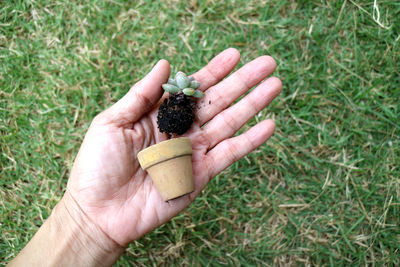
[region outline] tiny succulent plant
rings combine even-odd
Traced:
[[[198,89],[201,84],[192,77],[188,77],[185,73],[179,71],[175,76],[175,78],[169,78],[168,83],[162,85],[162,88],[169,93],[168,99],[166,97],[161,105],[160,105],[157,117],[157,123],[161,133],[167,133],[168,139],[173,135],[171,134],[182,135],[191,127],[195,117],[194,111],[195,107],[195,98],[202,98],[205,94]]]
[[[194,77],[189,77],[184,73],[180,71],[175,75],[175,79],[171,78],[168,79],[168,83],[167,84],[163,84],[162,87],[165,91],[171,94],[177,94],[181,92],[185,95],[188,96],[192,96],[198,98],[202,98],[204,95],[204,93],[197,89],[200,87],[200,83],[192,78]]]

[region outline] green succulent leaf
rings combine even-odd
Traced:
[[[201,98],[205,96],[205,95],[202,91],[198,90],[195,90],[195,93],[192,95],[197,98]]]
[[[176,76],[176,80],[177,86],[181,89],[187,88],[189,86],[189,82],[187,76],[182,72],[178,72],[178,74]]]
[[[189,96],[193,96],[195,94],[195,90],[191,88],[185,88],[181,91],[186,95]]]
[[[170,84],[176,86],[177,86],[177,84],[175,80],[176,79],[169,78],[168,80],[168,84]]]
[[[194,81],[194,78],[192,76],[188,76],[188,80],[190,84],[192,81]]]
[[[194,89],[198,89],[200,87],[200,83],[197,81],[194,80],[190,82],[190,87]]]
[[[171,84],[163,84],[162,87],[165,91],[170,93],[175,94],[179,92],[181,90],[178,87]]]
[[[182,75],[186,77],[187,76],[184,72],[180,71],[178,71],[175,76],[175,79],[178,75]]]

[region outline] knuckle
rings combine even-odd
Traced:
[[[145,110],[149,110],[150,108],[154,106],[154,103],[147,97],[143,95],[140,91],[136,90],[133,91],[134,97],[139,103],[139,106],[144,107]]]
[[[93,118],[92,123],[94,125],[101,125],[106,124],[107,120],[107,118],[106,111],[102,111]]]

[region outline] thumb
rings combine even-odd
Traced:
[[[125,96],[112,106],[97,116],[96,120],[103,124],[116,124],[119,126],[126,124],[135,122],[141,118],[146,113],[158,102],[162,95],[163,91],[161,85],[167,81],[170,74],[170,66],[168,61],[164,60],[160,60],[147,75],[133,86]]]

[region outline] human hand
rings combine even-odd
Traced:
[[[159,133],[157,126],[157,112],[162,94],[161,84],[166,82],[170,74],[170,67],[167,61],[161,60],[146,77],[133,86],[125,96],[111,107],[95,117],[86,135],[73,166],[64,200],[81,212],[110,238],[123,247],[168,221],[191,203],[213,177],[233,163],[264,143],[274,133],[275,125],[271,120],[262,121],[241,135],[232,137],[244,124],[266,106],[280,93],[282,85],[278,78],[272,77],[265,79],[275,70],[276,64],[272,57],[262,56],[250,62],[222,81],[237,64],[240,58],[239,52],[234,49],[227,49],[217,56],[205,67],[192,76],[201,83],[200,90],[205,91],[204,104],[196,112],[196,118],[190,130],[184,136],[191,138],[193,153],[192,157],[195,192],[165,203],[147,173],[142,170],[137,159],[137,153],[147,147],[167,139],[166,134]],[[256,88],[237,103],[231,106],[234,101],[258,83]]]

